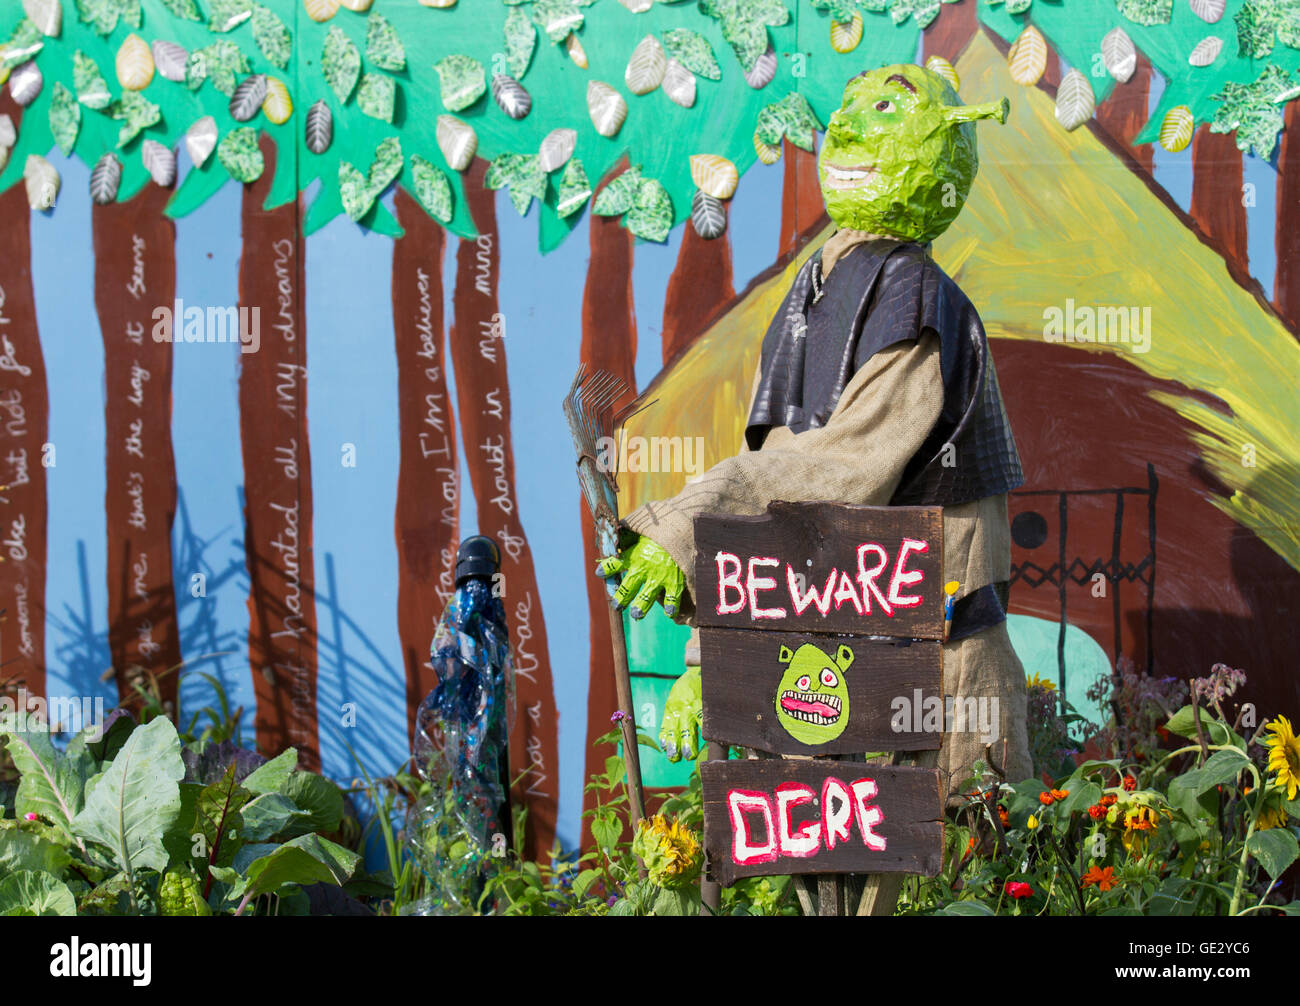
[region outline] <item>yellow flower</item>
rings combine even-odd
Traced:
[[[1288,813],[1281,806],[1266,806],[1260,813],[1256,823],[1257,829],[1262,830],[1286,826]]]
[[[661,814],[641,821],[633,843],[633,850],[644,862],[651,880],[663,887],[680,887],[692,882],[697,876],[702,865],[701,846],[692,831],[675,821],[670,826]]]
[[[1027,824],[1027,828],[1031,830],[1036,829],[1039,823],[1037,818],[1032,814],[1028,817]]]
[[[1056,683],[1050,679],[1045,678],[1041,678],[1035,673],[1026,677],[1026,684],[1028,688],[1040,688],[1047,691],[1054,691],[1056,687]]]
[[[1279,788],[1285,787],[1288,800],[1295,800],[1300,787],[1300,740],[1296,736],[1287,717],[1279,716],[1267,727],[1272,734],[1265,742],[1269,752],[1268,769],[1276,773],[1274,779]]]

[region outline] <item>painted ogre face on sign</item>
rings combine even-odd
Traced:
[[[838,226],[927,243],[945,231],[961,210],[978,169],[974,120],[993,117],[1004,123],[1010,107],[1006,99],[975,106],[963,106],[951,85],[936,72],[916,65],[891,65],[858,75],[847,83],[840,108],[831,117],[819,159],[819,179],[828,214]]]
[[[779,659],[782,664],[788,665],[778,687],[774,703],[778,720],[790,735],[804,744],[819,745],[836,739],[846,728],[849,714],[849,697],[845,673],[854,661],[853,650],[845,644],[840,646],[834,660],[813,643],[805,643],[795,651],[784,645],[780,647]]]

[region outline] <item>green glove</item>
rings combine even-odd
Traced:
[[[673,685],[666,700],[659,736],[660,744],[670,761],[677,762],[685,755],[694,760],[699,754],[699,735],[702,725],[702,704],[700,667],[689,667]]]
[[[669,617],[677,614],[685,587],[685,576],[667,551],[648,538],[639,537],[618,555],[605,558],[597,565],[597,574],[605,579],[622,573],[622,580],[614,595],[614,601],[619,609],[630,605],[629,612],[634,619],[640,619],[660,599]]]

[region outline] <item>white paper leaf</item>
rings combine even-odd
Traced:
[[[17,138],[17,132],[12,119],[8,114],[0,114],[0,148],[11,148],[16,144]]]
[[[48,37],[56,37],[61,33],[62,11],[59,0],[23,0],[22,4],[25,14],[42,34]]]
[[[1123,28],[1117,26],[1105,35],[1101,44],[1103,61],[1110,75],[1118,82],[1124,83],[1131,79],[1136,69],[1137,61],[1137,53],[1133,42]]]
[[[1196,67],[1205,67],[1210,65],[1218,58],[1223,46],[1223,40],[1215,36],[1209,36],[1200,41],[1194,48],[1188,58],[1189,64]]]
[[[497,104],[510,118],[518,120],[527,116],[532,106],[532,99],[526,89],[515,79],[505,74],[495,74],[492,79],[491,86],[493,97]]]
[[[662,84],[664,92],[670,100],[682,107],[688,108],[692,107],[696,99],[697,88],[694,74],[675,59],[669,59]]]
[[[627,104],[621,94],[604,82],[593,80],[588,83],[586,98],[590,116],[596,130],[601,136],[610,137],[616,136],[627,117]]]
[[[625,82],[632,93],[639,95],[646,94],[658,87],[663,81],[667,66],[667,59],[661,43],[654,35],[648,35],[636,45],[625,71]]]
[[[653,6],[654,0],[618,0],[626,9],[635,14],[647,12]]]
[[[778,65],[776,55],[771,46],[758,58],[753,66],[744,75],[747,84],[753,89],[762,89],[774,79]]]
[[[189,56],[188,51],[182,46],[174,42],[158,39],[153,41],[152,48],[153,57],[157,71],[165,79],[176,82],[186,82],[186,67]]]
[[[725,207],[720,200],[701,190],[697,190],[693,198],[691,216],[692,225],[700,237],[711,240],[720,237],[726,230],[727,220]]]
[[[543,171],[549,173],[556,170],[567,162],[572,155],[576,146],[577,136],[576,130],[569,128],[557,128],[545,137],[540,145],[538,157]]]
[[[1072,131],[1090,119],[1095,111],[1095,97],[1090,82],[1078,69],[1071,69],[1064,76],[1058,89],[1056,105],[1056,118],[1065,129]]]
[[[268,91],[268,84],[266,76],[261,74],[255,74],[246,78],[236,86],[229,103],[230,114],[237,122],[248,122],[257,115],[266,99]]]
[[[142,162],[154,182],[161,187],[169,187],[174,183],[176,176],[176,157],[172,150],[161,143],[151,139],[145,139],[142,145],[141,152]]]
[[[325,100],[321,99],[311,106],[306,117],[306,145],[313,153],[322,154],[328,150],[332,142],[333,136],[333,118],[331,110]]]
[[[1208,23],[1217,23],[1222,17],[1225,11],[1225,0],[1189,0],[1190,9],[1200,18]]]
[[[194,165],[199,168],[206,162],[216,148],[218,137],[218,129],[215,119],[209,115],[201,118],[192,124],[185,136],[186,148]]]
[[[61,183],[61,179],[58,170],[44,158],[38,155],[29,155],[25,163],[23,176],[25,188],[30,208],[39,211],[48,210],[55,206]]]
[[[92,170],[90,177],[90,192],[92,200],[99,205],[111,204],[116,200],[122,176],[122,163],[111,153],[105,153]]]
[[[464,171],[470,166],[477,150],[477,136],[472,127],[454,116],[447,114],[438,115],[436,130],[437,143],[449,167],[456,171]]]
[[[9,80],[10,93],[15,103],[22,107],[30,105],[41,92],[43,85],[43,75],[33,60],[19,66],[13,70]]]

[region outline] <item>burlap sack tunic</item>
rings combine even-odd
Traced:
[[[827,500],[856,505],[889,505],[905,467],[938,420],[944,399],[938,335],[926,329],[919,339],[903,341],[876,353],[854,374],[825,425],[796,434],[787,427],[772,427],[758,452],[746,449],[713,467],[672,498],[646,503],[624,519],[626,526],[665,548],[685,573],[688,590],[680,619],[694,626],[694,517],[702,513],[760,515],[771,501],[809,502]],[[1032,772],[1027,740],[1025,672],[1009,640],[1005,622],[943,647],[945,691],[957,705],[968,698],[984,701],[986,710],[997,700],[996,738],[987,743],[976,722],[946,735],[938,760],[952,790],[966,778],[975,759],[992,760],[1011,782],[1027,778]],[[944,581],[959,581],[959,598],[984,586],[1010,579],[1010,541],[1007,496],[999,495],[944,509]],[[870,235],[840,230],[823,248],[822,269],[826,276],[846,250]],[[698,636],[693,633],[687,663],[698,663]]]

